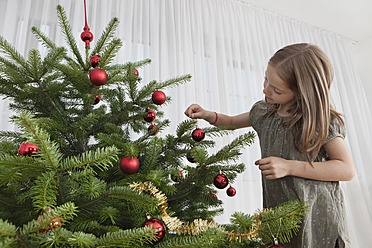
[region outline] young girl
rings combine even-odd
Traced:
[[[301,199],[309,208],[298,233],[286,247],[301,248],[321,248],[350,247],[345,222],[345,213],[343,197],[338,181],[348,181],[354,177],[355,171],[353,160],[350,152],[344,140],[345,134],[344,124],[340,115],[330,106],[329,91],[333,76],[332,67],[327,57],[318,47],[308,44],[293,44],[285,47],[276,52],[269,61],[265,75],[263,92],[266,100],[255,103],[249,112],[234,116],[230,116],[205,110],[197,104],[191,104],[184,113],[189,117],[195,119],[203,119],[216,126],[231,126],[235,128],[240,128],[252,126],[257,133],[259,138],[262,158],[255,162],[262,174],[263,200],[264,208],[274,207],[287,201]]]

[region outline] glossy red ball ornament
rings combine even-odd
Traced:
[[[20,146],[18,150],[18,154],[24,156],[31,156],[36,153],[39,149],[37,145],[31,143],[25,142],[23,142]]]
[[[102,60],[102,57],[98,55],[95,55],[91,57],[90,61],[90,65],[94,68],[99,65],[101,58]]]
[[[152,95],[152,100],[154,104],[158,105],[162,105],[166,100],[166,96],[164,92],[160,91],[156,90],[158,91],[155,91]]]
[[[222,174],[217,174],[219,175],[215,176],[214,180],[214,184],[217,188],[222,189],[223,189],[228,185],[229,181],[226,175]]]
[[[101,99],[100,96],[101,95],[96,95],[94,98],[93,106],[94,105],[95,105],[99,103]]]
[[[147,109],[144,117],[144,120],[149,123],[153,122],[155,120],[156,116],[155,112],[152,110],[148,109],[148,111]]]
[[[230,186],[227,190],[226,192],[228,196],[232,197],[236,195],[236,189]]]
[[[202,129],[196,128],[192,133],[192,137],[194,140],[194,141],[198,142],[202,141],[205,137],[205,133]]]
[[[139,75],[139,73],[137,69],[136,68],[132,68],[132,73],[136,76],[138,77]]]
[[[93,34],[88,30],[90,29],[85,29],[85,31],[81,33],[81,40],[85,42],[86,46],[86,47],[90,47],[90,43],[93,39]]]
[[[155,135],[159,133],[159,129],[157,129],[157,126],[153,124],[148,127],[148,132],[152,132],[150,131],[154,130],[154,134],[153,132],[152,135]]]
[[[157,230],[157,232],[154,236],[154,237],[156,240],[151,243],[154,244],[155,244],[160,242],[164,237],[166,233],[166,228],[164,224],[161,220],[154,218],[148,217],[148,219],[143,223],[142,227],[151,226],[155,229]]]
[[[138,170],[140,165],[139,160],[135,157],[125,157],[121,159],[120,164],[120,168],[123,173],[128,175],[136,173]]]
[[[107,78],[108,78],[107,74],[104,69],[98,68],[96,68],[92,70],[90,74],[90,80],[94,85],[99,86],[103,85],[107,82]]]
[[[273,245],[268,248],[284,248],[282,246],[278,245]]]

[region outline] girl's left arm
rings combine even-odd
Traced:
[[[312,165],[309,163],[304,161],[288,160],[277,157],[270,157],[261,159],[256,161],[255,164],[258,165],[261,172],[267,179],[275,179],[287,176],[294,176],[323,181],[351,181],[355,174],[355,167],[350,150],[348,148],[343,138],[339,137],[336,137],[324,144],[324,148],[329,157],[329,160],[322,162],[313,162]]]

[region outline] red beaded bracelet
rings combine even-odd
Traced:
[[[210,124],[212,125],[215,125],[217,123],[218,119],[218,114],[215,112],[214,112],[216,116],[216,118],[214,122],[215,123]]]

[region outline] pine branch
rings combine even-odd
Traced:
[[[81,67],[85,69],[85,64],[79,51],[77,46],[76,41],[73,35],[72,30],[69,23],[67,19],[68,19],[66,13],[64,9],[61,5],[57,5],[57,13],[59,25],[61,26],[62,31],[66,37],[66,41],[71,49]]]
[[[55,206],[57,198],[56,197],[58,194],[58,189],[57,182],[55,176],[56,176],[54,172],[49,171],[44,173],[40,176],[38,178],[35,182],[35,185],[31,188],[33,203],[36,209],[41,210],[45,209],[48,207]]]
[[[62,161],[61,166],[61,170],[72,170],[76,168],[80,168],[88,165],[92,167],[95,167],[102,171],[107,169],[112,166],[112,161],[117,159],[117,149],[112,146],[110,147],[99,148],[94,151],[88,151],[78,156],[66,158]]]
[[[157,231],[153,228],[149,227],[142,228],[135,228],[111,233],[107,233],[100,238],[97,243],[96,248],[119,247],[125,247],[129,248],[136,247],[143,247],[147,243],[154,240],[155,235]]]
[[[16,82],[27,82],[31,81],[29,77],[27,76],[27,72],[26,70],[19,67],[15,64],[7,60],[3,57],[0,57],[0,67],[0,72],[3,72],[4,75],[8,76],[8,78]],[[3,84],[3,85],[12,87],[14,85],[12,85],[5,81],[2,81],[6,84]]]
[[[181,84],[183,84],[191,80],[191,75],[186,75],[178,77],[171,79],[170,79],[166,81],[159,83],[159,88],[157,89],[161,89],[166,88],[172,86],[177,86]]]
[[[252,144],[255,136],[256,135],[252,132],[248,132],[240,136],[224,147],[214,155],[211,156],[206,163],[207,165],[212,164],[218,162],[223,161],[227,162],[232,159],[235,160],[240,153],[239,150],[243,148],[248,145],[248,146]]]
[[[36,27],[32,27],[31,31],[42,44],[47,48],[53,51],[55,51],[59,49],[64,49],[65,51],[65,48],[58,48],[55,43],[46,36],[40,29]],[[72,58],[70,58],[65,52],[64,57],[69,63],[73,63],[77,65],[76,62],[74,62]]]
[[[90,55],[91,58],[93,55],[100,54],[106,42],[112,38],[118,26],[119,22],[118,18],[112,18],[101,35],[96,44]]]
[[[39,72],[41,65],[41,56],[39,51],[35,49],[31,49],[29,52],[28,57],[28,66],[32,72],[32,74],[33,80],[37,80],[36,81],[40,80],[40,70]]]
[[[0,37],[0,51],[1,51],[10,57],[13,61],[17,63],[21,66],[28,76],[32,76],[32,73],[29,68],[27,64],[27,61],[23,58],[21,54],[18,53],[14,47],[10,44],[1,36]]]
[[[115,38],[107,45],[102,53],[102,59],[100,62],[100,67],[104,67],[107,64],[111,63],[113,59],[116,55],[122,46],[122,42],[121,39]]]

